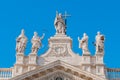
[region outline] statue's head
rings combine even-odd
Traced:
[[[19,37],[24,37],[25,36],[25,32],[23,28],[21,31],[21,35],[20,33]]]
[[[84,32],[83,36],[87,36],[86,32],[85,34]]]
[[[36,32],[34,32],[34,36],[37,36],[39,34]]]
[[[97,35],[100,35],[101,34],[99,30],[97,33]]]
[[[62,15],[63,14],[59,13],[59,17],[62,17]]]

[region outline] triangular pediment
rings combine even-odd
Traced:
[[[106,79],[90,73],[79,69],[79,68],[76,67],[66,63],[62,61],[58,60],[59,61],[56,61],[41,67],[39,67],[36,69],[20,75],[13,78],[10,80],[32,80],[30,79],[35,80],[47,80],[44,78],[50,78],[47,76],[51,76],[50,75],[52,76],[55,78],[59,77],[64,78],[64,77],[69,78],[73,80],[76,80],[75,78],[77,78],[77,80],[101,80],[106,80]],[[57,75],[55,76],[53,76],[53,75]],[[54,78],[53,80],[55,80]]]

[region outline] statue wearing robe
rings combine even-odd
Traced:
[[[34,35],[31,41],[32,43],[32,53],[37,53],[39,49],[42,45],[41,39],[42,40],[44,37],[44,33],[42,37],[39,37],[37,33],[38,32],[34,32]]]
[[[65,22],[62,17],[62,14],[57,14],[54,22],[55,27],[56,31],[56,34],[65,34],[66,32],[66,27]]]
[[[98,32],[96,38],[96,43],[95,44],[96,48],[96,52],[103,52],[104,50],[104,40],[105,40],[104,36],[99,33],[101,32]]]
[[[16,52],[19,53],[24,53],[26,47],[27,39],[27,38],[24,34],[24,30],[22,30],[20,35],[16,40]]]
[[[78,36],[79,44],[79,48],[81,48],[84,54],[85,53],[87,52],[87,54],[89,50],[88,49],[88,37],[86,33],[84,33],[82,38],[81,41],[79,37]]]

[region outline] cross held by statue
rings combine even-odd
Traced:
[[[70,17],[72,15],[67,14],[66,10],[65,12],[62,16],[65,21],[65,25],[67,25],[67,17]]]
[[[72,16],[68,14],[67,14],[66,10],[63,16],[62,14],[62,16],[65,20],[66,18]]]

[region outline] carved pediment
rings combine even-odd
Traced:
[[[68,80],[70,79],[71,80],[107,80],[104,78],[102,78],[98,76],[85,71],[83,71],[78,68],[68,64],[61,61],[56,61],[54,62],[49,64],[42,67],[40,67],[32,71],[30,71],[26,73],[23,74],[11,79],[12,80],[32,80],[30,79],[35,80],[52,80],[49,78],[53,78],[53,80],[60,77],[60,78],[68,78]],[[66,79],[62,79],[64,80]]]
[[[36,78],[35,80],[75,80],[73,76],[73,75],[67,73],[60,70],[58,70],[53,72],[52,72],[48,74],[41,77]],[[81,80],[82,80],[82,79],[81,78]]]

